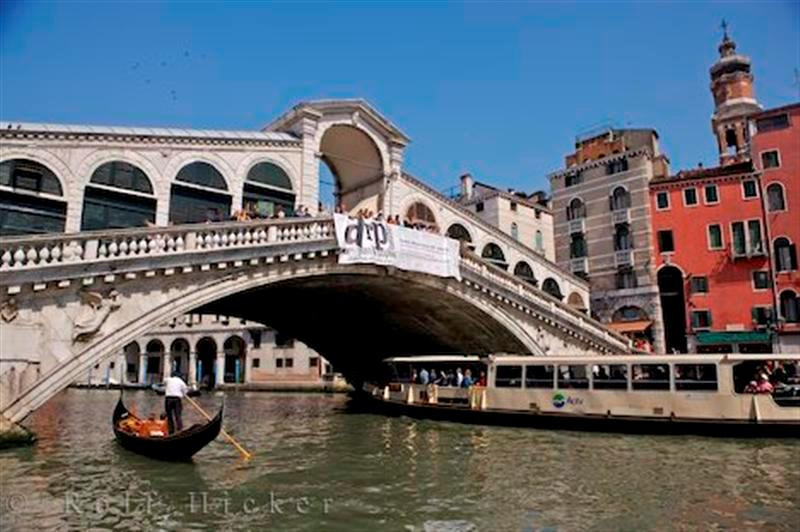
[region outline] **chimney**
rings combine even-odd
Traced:
[[[460,191],[462,197],[468,200],[472,198],[474,186],[474,180],[470,173],[466,173],[460,176]]]

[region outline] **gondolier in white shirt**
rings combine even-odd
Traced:
[[[183,429],[182,416],[182,398],[188,393],[188,386],[178,373],[169,377],[165,381],[165,407],[167,418],[169,435]]]

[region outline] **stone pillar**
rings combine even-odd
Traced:
[[[188,369],[188,383],[191,387],[197,384],[197,355],[195,351],[191,351],[189,354],[188,361],[189,366]]]
[[[222,352],[217,352],[216,359],[215,384],[218,386],[224,384],[225,355],[224,351]]]
[[[146,374],[147,355],[144,353],[140,353],[139,356],[138,379],[138,384],[146,384],[146,378],[147,372]]]
[[[241,360],[242,360],[243,367],[241,368],[242,374],[242,383],[249,383],[250,379],[250,373],[251,361],[249,356],[249,352],[246,351],[244,355]]]
[[[112,378],[119,379],[119,384],[123,385],[128,383],[127,378],[127,357],[125,353],[118,355],[117,360],[118,369],[116,373],[118,375],[111,375]]]
[[[171,376],[172,372],[172,357],[170,352],[165,352],[163,355],[163,380],[165,380]]]

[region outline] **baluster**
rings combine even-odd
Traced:
[[[6,267],[10,267],[13,259],[12,254],[7,250],[6,249],[0,258],[0,265],[5,268]]]
[[[62,256],[62,250],[60,246],[60,244],[56,244],[51,250],[51,256],[53,260],[54,263],[59,262],[59,260]]]
[[[177,239],[175,241],[175,245],[176,251],[180,252],[184,250],[185,246],[185,243],[183,238],[180,234]]]
[[[98,249],[97,254],[99,258],[106,258],[108,255],[108,247],[105,241],[101,241],[101,243]]]
[[[50,258],[50,253],[46,243],[45,243],[39,251],[39,256],[40,264],[45,264],[47,263],[49,258]]]

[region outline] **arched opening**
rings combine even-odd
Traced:
[[[455,239],[467,243],[471,243],[472,239],[470,234],[468,230],[462,225],[458,223],[454,223],[447,229],[446,236],[450,238]]]
[[[171,364],[172,365],[171,372],[172,374],[179,373],[185,376],[188,375],[189,361],[190,346],[187,340],[183,338],[177,338],[170,344]]]
[[[559,300],[559,301],[563,299],[563,295],[557,282],[553,279],[548,277],[544,281],[542,286],[542,290],[553,297]]]
[[[326,165],[332,182],[326,182],[326,172],[320,171],[321,183],[322,201],[327,202],[330,198],[335,205],[340,205],[347,213],[363,208],[379,212],[384,183],[384,164],[380,151],[370,136],[357,127],[342,124],[332,126],[326,130],[322,137],[319,150],[321,162]]]
[[[796,270],[797,268],[797,256],[796,245],[790,243],[789,239],[785,237],[780,237],[775,239],[773,244],[774,252],[775,267],[777,272],[782,272]]]
[[[123,161],[112,161],[102,165],[95,170],[84,192],[83,208],[81,230],[95,230],[113,228],[140,227],[155,222],[156,204],[152,186],[148,177],[140,168]]]
[[[537,287],[538,282],[531,267],[528,263],[524,261],[519,261],[515,266],[514,271],[514,275],[522,279],[532,285]]]
[[[788,323],[800,323],[800,300],[795,292],[788,290],[784,290],[780,295],[780,306],[781,318]]]
[[[766,187],[767,197],[767,201],[768,211],[772,212],[777,211],[782,211],[786,209],[784,193],[782,185],[778,183],[771,183]]]
[[[637,306],[628,305],[619,308],[613,313],[610,327],[620,333],[630,338],[633,342],[636,349],[643,352],[652,352],[653,348],[652,321],[646,312],[641,308]]]
[[[136,341],[132,341],[123,348],[125,356],[124,380],[131,383],[138,382],[139,376],[139,369],[140,347]]]
[[[246,348],[244,340],[239,336],[232,336],[225,340],[223,347],[225,355],[224,383],[244,383],[245,360]]]
[[[567,299],[567,303],[570,307],[574,308],[579,311],[586,313],[588,309],[581,295],[576,292],[572,292]]]
[[[165,349],[163,343],[159,340],[155,339],[149,341],[146,345],[145,351],[146,353],[144,378],[143,383],[146,384],[161,382],[163,373],[162,363],[164,356]]]
[[[35,161],[24,159],[12,159],[0,163],[0,236],[5,236],[57,232],[63,232],[65,228],[67,205],[63,198],[63,190],[60,182],[54,173],[47,167]]]
[[[686,335],[686,314],[683,275],[677,267],[671,266],[665,266],[657,274],[664,327],[665,343],[666,352],[687,352]]]
[[[185,165],[178,173],[171,187],[169,221],[174,224],[197,223],[227,220],[230,214],[231,200],[225,180],[218,170],[210,164],[202,161],[197,161]]]
[[[622,186],[616,186],[612,192],[610,199],[610,210],[615,211],[630,208],[630,195],[628,191]]]
[[[216,381],[216,365],[217,345],[214,339],[210,337],[203,337],[197,342],[195,350],[197,354],[197,363],[196,376],[198,384],[202,387],[208,389],[214,388]]]
[[[438,226],[432,209],[422,202],[413,202],[406,211],[404,222],[410,226],[415,228],[433,231],[438,231]]]
[[[614,237],[614,245],[615,251],[625,251],[633,249],[633,238],[629,227],[627,223],[623,224],[617,225]]]
[[[268,162],[262,162],[253,166],[248,173],[244,184],[243,195],[243,209],[253,216],[264,218],[274,216],[280,208],[287,214],[293,214],[295,206],[295,196],[292,185],[291,180],[284,170],[275,164]]]
[[[491,243],[486,244],[481,253],[481,257],[487,261],[505,270],[509,269],[503,252],[499,245],[489,242]]]
[[[577,198],[573,198],[570,202],[567,208],[567,220],[574,220],[584,218],[586,217],[586,210],[585,205],[581,199]]]

